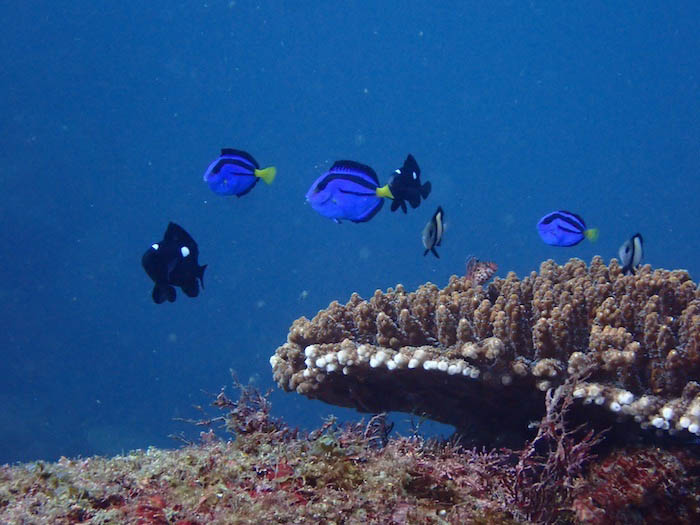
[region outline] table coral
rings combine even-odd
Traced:
[[[580,377],[573,395],[580,401],[619,419],[629,416],[643,427],[700,435],[700,292],[686,271],[642,268],[634,275],[625,276],[615,258],[608,266],[597,256],[588,267],[582,260],[572,259],[562,266],[550,260],[542,263],[539,270],[520,280],[513,272],[483,287],[464,277],[452,276],[444,289],[428,282],[410,293],[400,284],[383,292],[378,289],[368,301],[354,293],[345,306],[335,301],[311,320],[301,317],[292,324],[287,340],[269,360],[279,387],[336,405],[352,407],[364,412],[400,411],[418,413],[456,427],[460,431],[480,429],[495,435],[511,425],[526,426],[528,421],[542,416],[544,392],[573,376]]]

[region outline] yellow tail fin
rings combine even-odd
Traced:
[[[376,190],[376,195],[379,197],[394,199],[394,197],[388,185],[386,185],[382,187],[378,187]]]
[[[273,166],[262,169],[255,169],[255,175],[263,180],[266,184],[270,184],[274,181],[276,174],[276,168]]]
[[[599,231],[597,228],[593,228],[584,231],[585,236],[589,241],[593,242],[597,241],[597,240],[599,236]]]

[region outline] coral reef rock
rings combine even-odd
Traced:
[[[468,279],[452,276],[443,290],[428,282],[409,294],[401,284],[384,292],[377,290],[368,301],[354,293],[345,305],[333,302],[310,321],[302,316],[292,324],[286,341],[269,360],[279,387],[333,404],[371,413],[386,411],[412,412],[456,427],[458,431],[489,431],[494,435],[542,416],[544,392],[571,377],[578,378],[573,397],[612,420],[634,420],[642,427],[700,436],[700,292],[686,271],[642,268],[634,275],[625,276],[615,258],[607,266],[596,256],[589,266],[575,258],[561,266],[550,260],[541,264],[540,271],[520,280],[512,271],[505,279],[497,278],[485,288]]]

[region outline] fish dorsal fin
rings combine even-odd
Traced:
[[[331,166],[330,172],[335,172],[353,174],[371,178],[375,182],[377,186],[380,186],[376,172],[370,167],[355,161],[347,160],[341,160],[336,162]]]
[[[581,223],[578,225],[582,231],[586,229],[586,224],[582,217],[575,213],[565,210],[560,210],[558,213],[565,215],[569,215],[571,217],[562,217],[570,223],[572,219]]]
[[[241,158],[245,160],[254,165],[256,169],[260,169],[259,163],[255,160],[253,156],[246,152],[241,150],[237,150],[232,148],[221,148],[221,156],[232,156]]]
[[[414,172],[416,175],[416,179],[420,177],[420,169],[415,159],[412,154],[408,154],[403,166],[402,170],[404,173],[404,175],[412,178]]]
[[[197,245],[193,238],[180,226],[174,222],[170,222],[164,236],[164,241],[175,243],[182,246],[182,245],[187,246],[191,249],[197,247]]]

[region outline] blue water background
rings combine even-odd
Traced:
[[[696,279],[700,276],[698,229],[700,222],[700,5],[696,2],[341,1],[57,2],[5,2],[0,9],[0,116],[0,244],[2,331],[0,371],[0,463],[64,456],[119,453],[133,448],[178,446],[167,434],[183,431],[194,438],[199,430],[172,419],[199,415],[190,405],[210,402],[206,394],[231,384],[229,370],[263,389],[273,386],[268,358],[283,341],[294,318],[312,315],[336,298],[344,303],[354,290],[365,296],[402,282],[409,290],[428,280],[444,286],[451,274],[462,274],[469,253],[499,263],[500,272],[529,273],[547,259],[614,257],[620,244],[638,230],[645,236],[645,261],[656,267],[688,269]],[[372,165],[384,182],[409,152],[414,153],[434,191],[418,210],[391,214],[388,206],[369,223],[338,225],[316,214],[303,200],[310,183],[337,159],[348,158]],[[175,304],[153,305],[151,286],[139,258],[173,220],[185,227],[200,244],[200,263],[208,265],[203,294],[192,300],[179,293]],[[262,165],[276,164],[279,176],[272,186],[259,185],[245,198],[223,198],[209,192],[201,175],[222,146],[249,150]],[[599,241],[565,249],[543,245],[534,227],[541,215],[560,207],[576,212],[601,231]],[[294,425],[317,426],[328,413],[359,419],[360,415],[275,390],[273,412]],[[420,231],[439,203],[445,210],[447,227],[439,259],[421,254]]]

